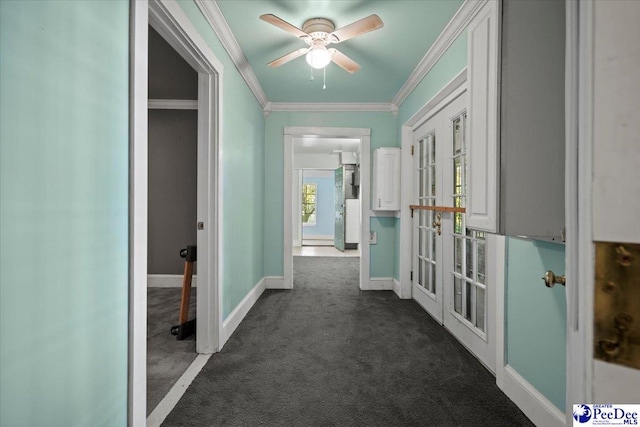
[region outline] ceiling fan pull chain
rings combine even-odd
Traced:
[[[326,89],[326,67],[324,67],[323,70],[323,90]]]
[[[310,81],[314,81],[313,71],[313,67],[310,67]]]

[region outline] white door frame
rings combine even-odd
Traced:
[[[400,233],[399,257],[400,261],[399,270],[399,288],[396,292],[400,298],[407,299],[412,298],[412,283],[411,279],[412,261],[413,222],[411,216],[411,211],[409,207],[413,202],[414,195],[413,158],[411,154],[411,146],[413,145],[414,131],[444,107],[466,90],[467,72],[466,67],[419,110],[402,126],[401,165],[401,192]]]
[[[591,203],[592,185],[592,154],[593,140],[592,131],[593,89],[592,85],[593,37],[593,3],[567,1],[566,61],[565,115],[566,121],[565,182],[566,264],[567,321],[566,390],[567,425],[573,422],[571,408],[574,403],[591,403],[593,399],[592,389],[593,351],[592,341],[593,331],[593,263]]]
[[[369,257],[370,252],[368,238],[370,231],[370,171],[371,165],[370,160],[371,156],[370,149],[370,129],[362,128],[297,127],[285,127],[284,132],[284,218],[283,289],[289,289],[293,288],[293,217],[294,211],[292,198],[293,160],[294,156],[293,139],[306,136],[314,136],[326,138],[359,138],[361,151],[360,172],[360,194],[362,218],[361,223],[360,266],[360,289],[370,289]]]
[[[220,173],[219,150],[221,135],[221,118],[223,66],[178,4],[169,0],[131,1],[130,92],[130,135],[131,141],[130,182],[130,303],[129,376],[129,425],[146,425],[146,378],[147,266],[148,158],[147,120],[148,24],[152,26],[198,73],[198,201],[197,220],[204,223],[204,230],[198,230],[198,259],[209,261],[198,265],[198,293],[196,315],[199,321],[196,333],[196,349],[198,353],[209,354],[220,350],[221,330],[221,290],[219,286],[220,230],[220,216],[219,179]]]

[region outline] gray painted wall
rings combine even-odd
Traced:
[[[184,261],[179,257],[179,249],[196,242],[197,146],[197,110],[149,110],[149,197],[148,274],[183,274]]]
[[[193,100],[197,99],[198,85],[197,72],[186,62],[175,51],[153,28],[149,26],[149,58],[148,95],[150,99],[189,99]]]
[[[179,249],[196,243],[197,172],[197,110],[149,110],[149,193],[148,274],[183,274],[184,261],[179,257]],[[149,27],[149,99],[197,99],[197,73],[164,40],[156,31]]]

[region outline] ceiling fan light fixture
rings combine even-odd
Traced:
[[[308,64],[312,67],[316,69],[321,69],[327,66],[331,61],[331,54],[324,45],[320,46],[314,46],[306,55],[306,60]]]

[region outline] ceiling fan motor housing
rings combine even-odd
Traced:
[[[334,40],[330,40],[330,34],[334,31],[335,27],[334,23],[328,19],[322,18],[314,18],[306,21],[303,25],[302,30],[310,36],[311,36],[311,41],[316,40],[322,40],[326,42],[331,42]]]

